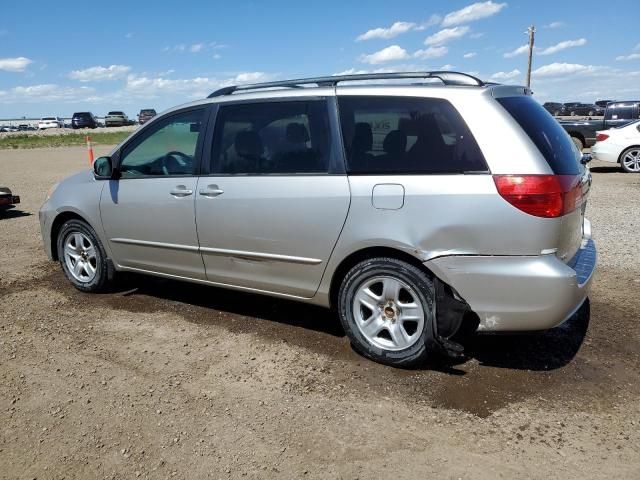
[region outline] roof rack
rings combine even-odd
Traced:
[[[447,71],[426,71],[422,72],[398,72],[357,74],[309,78],[279,81],[224,87],[217,90],[210,94],[207,98],[229,95],[237,91],[276,88],[301,88],[302,85],[315,84],[320,87],[335,87],[339,82],[354,81],[381,80],[412,79],[438,79],[442,81],[444,85],[463,86],[484,86],[488,84],[471,75],[459,72]]]

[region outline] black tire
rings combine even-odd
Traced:
[[[579,150],[581,152],[583,151],[584,145],[581,139],[577,137],[573,136],[571,136],[571,138],[574,143]]]
[[[105,290],[109,283],[109,266],[106,253],[102,244],[92,227],[85,222],[77,219],[72,219],[63,224],[56,240],[56,246],[60,263],[63,271],[66,277],[76,289],[85,292],[97,292]],[[65,260],[64,246],[67,239],[74,233],[80,233],[89,238],[95,248],[95,276],[89,281],[84,282],[76,279],[69,269]]]
[[[424,363],[431,353],[431,349],[434,344],[433,339],[433,307],[435,296],[433,282],[422,270],[406,262],[393,258],[373,258],[361,262],[353,267],[343,279],[338,296],[338,313],[343,327],[350,340],[354,349],[364,356],[379,363],[396,367],[409,368],[418,366]],[[390,277],[404,283],[416,293],[414,301],[419,302],[424,312],[424,320],[421,333],[415,330],[414,334],[418,336],[416,341],[406,349],[400,350],[388,350],[375,345],[365,337],[356,323],[352,306],[358,289],[367,281],[380,276]]]

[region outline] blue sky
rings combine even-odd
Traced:
[[[640,3],[636,0],[618,0],[605,5],[600,1],[441,1],[387,0],[302,2],[298,1],[242,2],[130,2],[44,2],[32,1],[3,3],[0,13],[0,118],[52,115],[69,116],[75,111],[89,110],[100,116],[108,110],[124,110],[131,116],[147,106],[160,110],[201,97],[220,86],[236,83],[361,71],[453,69],[503,83],[523,83],[526,70],[526,27],[533,23],[537,28],[532,85],[537,100],[592,101],[603,98],[625,99],[640,98]]]

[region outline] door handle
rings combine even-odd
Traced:
[[[193,194],[193,190],[188,189],[183,185],[179,185],[169,192],[170,194],[171,195],[175,197],[180,197],[178,198],[189,196]]]
[[[208,186],[204,189],[200,189],[199,192],[200,195],[208,197],[215,197],[220,195],[224,193],[224,190],[220,189],[219,189],[217,185],[206,185]]]

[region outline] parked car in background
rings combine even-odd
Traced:
[[[62,119],[58,117],[42,117],[37,126],[38,130],[43,130],[51,128],[64,128],[64,123]]]
[[[567,131],[578,148],[590,147],[594,145],[596,141],[596,131],[603,130],[624,125],[640,118],[640,101],[616,101],[608,104],[605,110],[603,119],[587,120],[559,120],[560,125]]]
[[[127,116],[124,112],[120,111],[110,111],[105,117],[105,126],[108,127],[125,126],[131,124]]]
[[[140,125],[142,125],[155,116],[156,116],[156,112],[155,109],[142,109],[139,114],[138,117],[138,121]]]
[[[0,212],[7,209],[13,208],[16,204],[20,203],[20,197],[12,194],[12,191],[8,187],[4,187],[0,186]]]
[[[640,121],[636,121],[620,127],[614,128],[606,130],[598,131],[596,137],[596,142],[591,151],[593,158],[606,162],[619,163],[621,167],[625,172],[632,173],[640,173]]]
[[[547,102],[543,104],[543,106],[548,112],[555,116],[564,115],[565,109],[563,104],[562,103],[554,102]]]
[[[94,115],[90,112],[77,112],[72,115],[71,125],[73,129],[88,128],[94,129],[98,126],[97,121]]]
[[[523,87],[489,84],[469,75],[451,72],[350,75],[225,87],[202,100],[173,108],[142,127],[93,166],[62,181],[46,199],[39,216],[45,249],[50,258],[58,260],[66,277],[79,291],[94,292],[105,288],[114,271],[136,272],[334,307],[355,349],[378,362],[405,367],[420,364],[438,349],[459,358],[463,348],[452,339],[463,325],[485,332],[545,330],[563,323],[585,302],[596,264],[596,252],[584,214],[591,181],[590,171],[557,121]],[[417,79],[440,79],[442,84],[410,84]],[[348,83],[365,80],[381,82],[364,87]],[[404,78],[405,84],[383,83]]]
[[[604,111],[602,108],[592,104],[587,104],[576,102],[569,103],[564,103],[564,114],[571,116],[591,116],[602,115]]]

